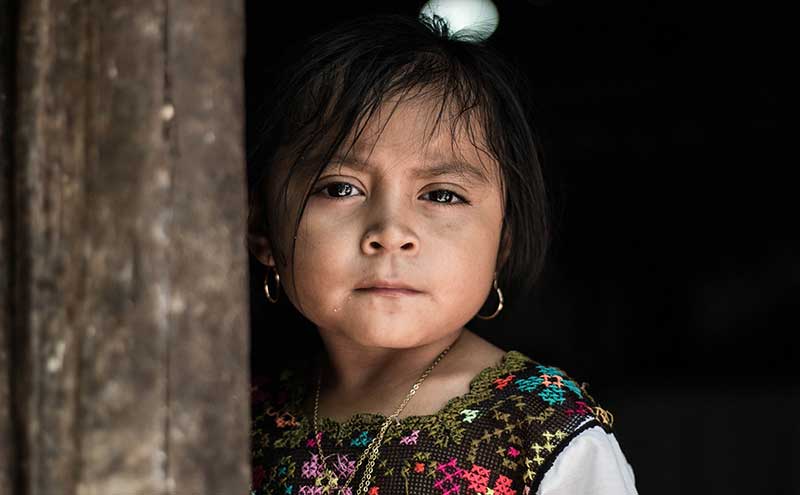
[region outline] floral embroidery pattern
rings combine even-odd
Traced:
[[[418,429],[412,431],[410,435],[406,436],[401,439],[400,443],[404,445],[416,445],[417,443],[418,435],[420,430]]]
[[[454,493],[459,493],[460,483],[464,470],[458,467],[456,458],[451,458],[448,462],[437,466],[436,470],[443,476],[434,483],[434,487],[440,490],[441,495],[450,495]]]
[[[539,374],[523,379],[517,380],[516,383],[520,390],[526,392],[533,392],[537,390],[540,397],[551,405],[562,405],[565,401],[565,388],[569,390],[579,398],[583,398],[582,392],[575,382],[567,378],[565,373],[557,368],[539,365],[537,367]]]
[[[587,425],[599,425],[609,431],[613,423],[613,415],[597,403],[561,369],[539,364],[518,351],[509,351],[500,364],[485,369],[471,381],[468,394],[452,399],[435,415],[404,417],[387,430],[368,490],[369,495],[473,495],[528,495],[534,493],[546,469],[574,434]],[[252,474],[251,495],[338,494],[322,485],[323,468],[316,447],[321,443],[326,456],[325,465],[339,480],[348,479],[355,469],[356,461],[378,432],[385,416],[360,412],[341,424],[325,417],[319,419],[320,434],[314,434],[309,415],[301,406],[308,388],[302,365],[298,370],[285,369],[275,378],[256,377],[253,383]],[[364,471],[363,463],[354,476],[350,488],[338,491],[342,495],[353,495]]]

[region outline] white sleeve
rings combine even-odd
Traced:
[[[551,467],[545,474],[536,495],[637,495],[633,470],[626,460],[614,435],[603,430],[599,425],[583,431],[574,438],[557,457]]]

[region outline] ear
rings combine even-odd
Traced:
[[[269,240],[266,236],[258,234],[248,233],[247,238],[249,251],[262,263],[267,266],[274,267],[276,266],[275,260],[272,254],[272,249]]]

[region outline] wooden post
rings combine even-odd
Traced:
[[[243,147],[243,66],[244,12],[242,1],[188,0],[94,1],[30,0],[20,2],[13,177],[13,279],[14,405],[20,495],[70,494],[243,494],[249,486],[249,334],[247,256],[245,245],[246,181]]]
[[[13,98],[14,36],[16,23],[14,5],[11,1],[0,0],[0,494],[12,494],[16,483],[17,466],[15,429],[12,417],[12,385],[10,373],[12,369],[12,336],[11,332],[12,312],[11,282],[13,275],[11,231],[12,233],[11,190],[12,154],[11,139]]]

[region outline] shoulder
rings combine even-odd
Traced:
[[[516,360],[519,364],[513,375],[513,382],[515,391],[525,398],[525,404],[533,410],[541,410],[549,417],[556,418],[580,425],[589,420],[595,421],[607,431],[611,431],[614,424],[614,415],[608,410],[602,407],[599,403],[588,391],[589,384],[574,377],[564,369],[550,364],[543,364],[517,351],[513,351],[519,356]]]
[[[538,487],[544,476],[570,443],[588,430],[599,431],[605,435],[611,434],[614,420],[612,413],[601,406],[595,398],[588,393],[588,384],[575,378],[565,370],[551,364],[543,364],[517,351],[512,351],[507,374],[494,380],[496,388],[503,387],[505,400],[512,401],[524,449],[522,458],[525,484],[529,491]]]
[[[552,466],[546,471],[536,492],[539,495],[573,495],[582,494],[605,495],[636,495],[635,478],[633,470],[624,455],[613,433],[606,432],[598,425],[582,432],[574,438],[554,460]]]
[[[541,424],[558,422],[562,426],[572,431],[589,420],[610,432],[612,430],[614,418],[612,413],[603,407],[588,391],[589,384],[574,377],[562,368],[549,364],[543,364],[517,351],[511,351],[515,356],[516,367],[506,378],[508,382],[513,383],[513,390],[522,401],[520,409],[529,413],[540,412],[541,416],[536,422]]]

